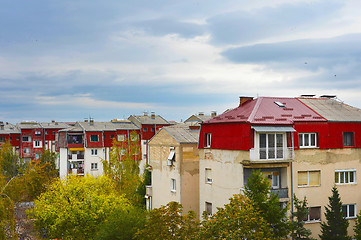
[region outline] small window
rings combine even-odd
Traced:
[[[211,215],[212,217],[212,203],[208,202],[205,202],[205,210],[210,218]]]
[[[52,135],[55,135],[55,131],[54,132],[53,130]]]
[[[114,135],[110,135],[110,139],[113,139],[114,137]]]
[[[46,131],[45,134],[48,135],[48,131]]]
[[[344,132],[343,135],[344,141],[344,145],[345,147],[354,146],[354,133],[352,132]]]
[[[355,184],[356,182],[356,170],[354,169],[350,170],[335,170],[335,184]]]
[[[207,184],[212,184],[212,173],[211,168],[206,168],[205,171],[205,180]]]
[[[342,209],[343,217],[347,219],[351,219],[356,218],[356,204],[345,204],[347,205],[342,205]]]
[[[144,127],[143,130],[143,132],[147,132],[147,128]]]
[[[29,136],[23,136],[22,139],[23,142],[31,142],[31,137]]]
[[[91,170],[98,170],[98,163],[91,163]]]
[[[151,128],[151,132],[155,132],[155,128]]]
[[[41,136],[41,131],[35,131],[35,136]]]
[[[319,186],[320,184],[320,171],[299,171],[298,174],[298,186],[301,187],[315,186]]]
[[[120,142],[125,141],[126,135],[124,134],[119,134],[121,135],[117,135],[117,140]]]
[[[120,155],[125,155],[125,149],[121,149],[120,151]]]
[[[33,142],[33,147],[36,148],[41,148],[42,146],[42,141],[36,140]]]
[[[299,144],[300,148],[313,148],[317,147],[317,133],[299,133]]]
[[[205,136],[205,147],[210,148],[211,146],[211,133],[206,133]]]
[[[17,135],[16,140],[18,141],[20,139]]]
[[[170,185],[171,192],[176,192],[176,180],[172,178],[171,181],[171,187]]]
[[[0,137],[0,142],[5,142],[5,137]],[[10,139],[11,141],[11,136]]]
[[[30,149],[28,148],[23,148],[23,153],[27,154],[30,153]]]
[[[175,161],[175,150],[173,149],[172,151],[171,149],[168,157],[169,162],[170,161]]]
[[[98,155],[98,150],[96,149],[91,149],[91,155],[95,156]]]
[[[90,137],[90,141],[93,142],[98,142],[98,135],[91,135]]]
[[[9,137],[10,141],[12,140],[12,136]]]
[[[321,221],[321,207],[319,206],[315,207],[310,207],[309,209],[309,213],[305,219],[302,219],[306,222],[314,222]]]
[[[138,139],[138,135],[134,134],[132,134],[131,137],[131,141],[137,141]]]

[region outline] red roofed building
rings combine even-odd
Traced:
[[[252,170],[260,170],[269,181],[272,187],[271,192],[278,193],[281,203],[292,203],[293,192],[301,199],[306,195],[311,211],[306,226],[311,229],[316,238],[320,232],[320,221],[324,220],[323,207],[327,205],[332,186],[337,184],[344,205],[345,215],[350,221],[350,232],[356,215],[357,205],[361,206],[361,192],[357,186],[357,171],[361,171],[360,165],[361,155],[361,110],[347,105],[339,101],[333,96],[324,96],[319,98],[311,97],[290,98],[262,97],[255,99],[248,97],[241,97],[239,106],[222,114],[202,123],[199,142],[200,154],[200,212],[207,210],[211,215],[218,207],[222,207],[232,195],[241,192]]]

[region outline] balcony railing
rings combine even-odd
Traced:
[[[84,154],[70,154],[69,156],[68,154],[68,159],[71,160],[80,160],[78,159],[83,160],[84,160]]]
[[[277,194],[279,198],[288,198],[288,188],[281,188],[277,189],[271,189],[270,192],[273,193]]]
[[[254,148],[250,150],[250,160],[253,161],[258,161],[277,160],[281,160],[290,161],[294,159],[294,149],[291,147],[287,148],[277,148],[277,151],[276,148]]]
[[[84,169],[80,169],[75,168],[71,169],[68,170],[68,174],[79,175],[84,175]]]

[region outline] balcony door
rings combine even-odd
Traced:
[[[283,159],[284,157],[284,138],[285,138],[283,133],[260,133],[259,136],[259,158],[262,159]]]

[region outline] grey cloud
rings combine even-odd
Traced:
[[[207,20],[209,30],[211,33],[213,43],[218,45],[223,44],[232,44],[247,43],[260,40],[279,35],[290,35],[295,31],[299,32],[312,29],[320,24],[327,24],[330,18],[335,18],[342,5],[338,2],[334,1],[321,1],[314,3],[298,3],[292,4],[276,5],[273,7],[266,7],[250,11],[237,11],[223,14],[212,17]]]

